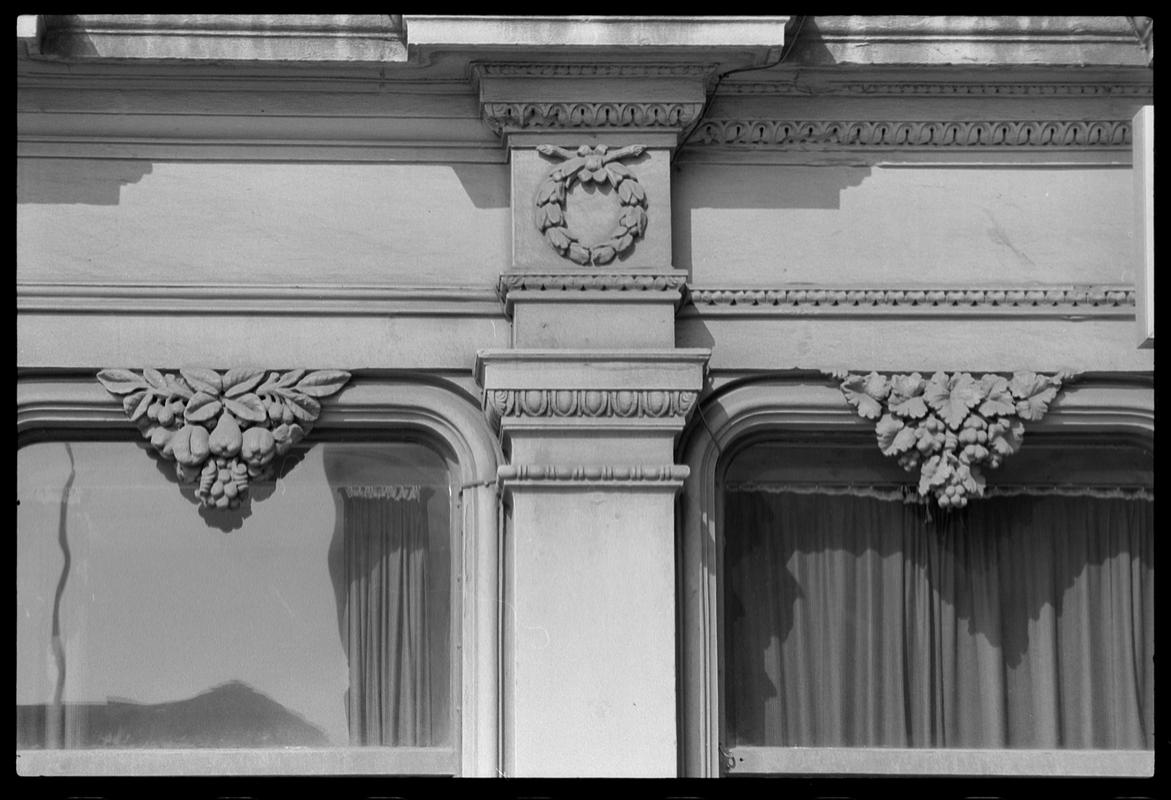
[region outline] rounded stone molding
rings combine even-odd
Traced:
[[[495,470],[505,459],[479,408],[466,396],[450,388],[399,378],[358,376],[333,398],[317,419],[317,431],[358,431],[368,438],[395,436],[405,433],[424,437],[451,460],[458,487],[464,580],[459,602],[463,603],[460,656],[463,708],[460,724],[462,775],[488,777],[499,773],[499,696],[498,647],[500,642],[498,536],[498,490]],[[43,438],[133,432],[123,410],[89,372],[63,376],[19,376],[17,387],[17,423],[18,447]]]
[[[717,485],[718,469],[739,443],[773,432],[857,431],[861,436],[873,432],[873,426],[861,417],[844,401],[840,389],[823,376],[772,377],[738,385],[705,399],[701,424],[693,422],[685,432],[678,448],[690,473],[684,486],[678,550],[680,562],[679,630],[691,632],[680,639],[680,743],[684,776],[713,777],[720,776],[719,641],[720,598],[717,568],[722,537],[718,524],[719,505]],[[1043,419],[1031,424],[1031,430],[1100,436],[1134,437],[1153,449],[1154,423],[1154,392],[1150,377],[1126,375],[1084,375],[1055,399]]]

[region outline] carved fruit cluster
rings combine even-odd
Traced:
[[[321,412],[320,398],[338,392],[351,375],[339,370],[271,372],[266,380],[262,369],[234,368],[222,373],[206,368],[182,368],[177,376],[148,368],[139,373],[125,369],[107,369],[98,373],[98,379],[110,393],[122,396],[123,409],[158,453],[175,464],[176,475],[181,483],[196,484],[196,493],[205,507],[221,509],[238,508],[252,480],[271,478],[273,457],[283,454],[305,437]]]
[[[619,161],[624,158],[640,156],[645,150],[645,145],[631,145],[611,152],[605,144],[594,147],[583,145],[572,151],[552,145],[541,145],[536,150],[548,157],[566,159],[564,163],[555,168],[538,186],[535,199],[535,223],[552,247],[561,255],[581,265],[602,265],[610,263],[618,255],[632,247],[635,239],[643,236],[647,223],[647,197],[644,189],[630,169]],[[583,184],[612,184],[620,204],[620,216],[608,239],[592,246],[583,245],[567,228],[565,211],[566,193],[579,181]]]
[[[969,497],[982,497],[986,482],[981,468],[996,469],[1004,458],[1019,450],[1024,436],[1024,421],[1040,420],[1060,389],[1064,375],[1050,377],[1029,372],[1014,374],[1011,379],[988,373],[977,380],[967,373],[936,373],[928,380],[918,373],[886,377],[873,372],[868,375],[849,375],[840,386],[846,399],[864,418],[878,420],[875,429],[880,449],[885,455],[895,457],[906,471],[919,471],[919,495],[934,497],[942,508],[965,507]]]

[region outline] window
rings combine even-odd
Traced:
[[[1150,774],[1153,764],[1153,511],[1149,451],[1120,445],[1037,434],[989,480],[989,495],[949,514],[904,501],[905,473],[879,455],[870,436],[829,433],[750,443],[728,458],[720,486],[722,510],[720,722],[729,775],[774,772],[1026,772],[1072,765],[1092,774]]]
[[[317,432],[313,445],[289,452],[273,481],[252,484],[252,501],[236,512],[203,513],[190,491],[167,477],[174,465],[153,458],[142,443],[118,441],[40,441],[18,450],[17,725],[18,771],[23,774],[178,772],[359,772],[453,774],[458,772],[458,666],[455,659],[457,564],[453,522],[461,519],[449,461],[427,445],[409,440],[340,442]]]

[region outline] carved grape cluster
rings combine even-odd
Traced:
[[[918,373],[886,377],[873,372],[868,375],[849,375],[840,386],[846,399],[865,418],[878,420],[875,429],[881,452],[896,459],[907,472],[919,471],[919,495],[934,497],[941,508],[966,507],[969,497],[983,496],[985,484],[982,468],[997,469],[1004,458],[1020,449],[1024,433],[1023,421],[1040,420],[1068,376],[1064,374],[1050,377],[1029,372],[1014,374],[1011,379],[987,373],[978,381],[967,373],[936,373],[928,380]]]
[[[644,235],[647,222],[647,197],[644,189],[628,167],[620,163],[619,159],[641,155],[647,149],[641,145],[633,145],[611,152],[605,144],[594,147],[583,145],[572,151],[549,145],[538,146],[537,150],[546,156],[566,159],[539,184],[535,200],[535,223],[552,247],[560,254],[581,265],[605,265],[633,246],[634,240]],[[566,227],[565,200],[568,190],[578,181],[585,185],[594,182],[601,184],[610,183],[617,193],[621,211],[617,224],[607,240],[591,246],[583,245]]]
[[[219,509],[238,508],[252,480],[266,480],[273,474],[273,457],[284,454],[305,437],[321,412],[320,398],[338,392],[351,375],[339,370],[271,372],[266,381],[263,369],[234,368],[222,373],[206,368],[182,368],[177,376],[148,368],[139,373],[125,369],[103,369],[96,377],[110,393],[121,396],[124,410],[161,457],[175,462],[175,474],[181,483],[196,485],[196,493],[204,507]]]

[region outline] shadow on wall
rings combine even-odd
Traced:
[[[477,209],[494,208],[492,209],[508,208],[510,204],[510,175],[506,165],[488,164],[453,164],[452,169],[470,199]]]
[[[17,204],[61,204],[116,205],[120,202],[121,186],[136,183],[153,170],[152,161],[140,160],[18,158]]]
[[[122,186],[136,183],[153,171],[153,162],[145,160],[22,158],[17,161],[17,202],[35,204],[118,205]],[[509,208],[509,174],[506,166],[494,164],[453,164],[452,169],[474,206],[479,209]]]
[[[871,167],[852,165],[818,166],[781,166],[710,164],[681,165],[674,170],[675,198],[672,221],[673,259],[675,268],[687,270],[692,279],[692,215],[699,209],[814,209],[837,210],[841,205],[841,195],[844,190],[858,186],[871,174]],[[745,233],[751,237],[751,230],[746,228]]]

